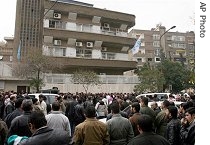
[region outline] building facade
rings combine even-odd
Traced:
[[[154,65],[161,61],[160,50],[163,49],[166,57],[174,61],[180,61],[192,68],[194,67],[195,53],[195,34],[192,32],[183,33],[177,32],[168,32],[161,36],[166,30],[165,27],[159,27],[159,29],[145,30],[134,29],[128,32],[135,24],[135,15],[103,9],[96,8],[91,4],[70,0],[17,0],[15,29],[14,40],[10,41],[13,47],[12,52],[13,57],[10,56],[10,60],[14,63],[24,62],[28,54],[35,51],[41,51],[44,56],[51,58],[55,58],[56,63],[62,64],[62,68],[59,72],[53,72],[49,74],[45,74],[44,80],[46,85],[43,89],[49,89],[53,87],[58,87],[61,92],[79,92],[84,91],[82,85],[74,84],[71,80],[71,74],[78,69],[87,69],[96,72],[99,76],[102,83],[100,86],[90,87],[89,91],[93,93],[102,92],[120,92],[127,93],[132,92],[135,85],[139,82],[138,77],[134,75],[133,70],[147,62],[149,62]],[[23,80],[10,78],[10,80],[16,80],[8,82],[6,79],[1,79],[3,89],[7,90],[22,91],[20,90],[30,91],[29,84]],[[136,39],[141,33],[142,41],[140,51],[133,56],[129,54],[129,50],[134,46]],[[8,69],[2,73],[13,75]],[[5,69],[7,65],[1,65],[0,67]],[[129,71],[128,75],[122,75]]]
[[[47,57],[53,57],[64,66],[65,73],[71,73],[80,68],[84,68],[92,70],[99,74],[118,75],[122,75],[124,71],[132,70],[136,68],[136,61],[131,60],[129,59],[128,50],[132,48],[133,45],[136,39],[128,37],[128,29],[132,28],[135,24],[135,17],[134,15],[101,9],[92,7],[93,5],[84,3],[67,0],[52,1],[48,0],[19,0],[17,3],[17,8],[15,32],[15,51],[18,52],[18,47],[21,43],[21,60],[24,60],[25,56],[30,53],[30,49],[42,50],[43,55]]]
[[[152,28],[151,30],[146,30],[134,29],[129,32],[129,36],[138,38],[141,34],[141,41],[142,41],[140,49],[138,53],[134,56],[138,62],[138,66],[142,66],[145,62],[149,62],[153,65],[157,64],[161,62],[161,48],[166,58],[172,61],[177,62],[184,63],[190,69],[194,69],[195,65],[195,33],[191,31],[192,32],[185,32],[187,33],[179,32],[170,32],[164,33],[167,31],[165,27],[161,26],[160,25],[157,29]]]
[[[115,92],[120,91],[131,92],[134,85],[138,82],[138,78],[136,77],[130,79],[125,77],[126,79],[120,77],[126,71],[132,70],[136,68],[137,62],[130,57],[128,50],[132,48],[135,42],[134,38],[128,36],[128,30],[135,25],[135,15],[112,11],[109,10],[96,8],[91,4],[84,3],[70,0],[17,0],[16,11],[16,18],[14,40],[13,59],[13,63],[17,63],[24,62],[28,55],[32,52],[37,51],[41,51],[44,56],[52,58],[58,63],[62,65],[62,69],[58,71],[62,74],[55,77],[47,75],[45,77],[46,84],[45,88],[49,89],[52,86],[59,86],[61,91],[69,92],[81,91],[80,86],[73,87],[67,84],[66,78],[62,79],[66,74],[71,74],[78,69],[87,69],[93,71],[100,75],[104,83],[100,86],[98,91],[108,92],[114,92],[114,88],[116,88]],[[133,80],[130,85],[124,80]],[[113,78],[111,82],[109,78]],[[127,84],[124,88],[123,84]],[[103,78],[108,78],[107,81]],[[27,91],[28,86],[25,87]],[[52,72],[53,74],[58,72]],[[95,91],[93,87],[92,91]]]

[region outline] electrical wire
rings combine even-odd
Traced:
[[[59,0],[56,0],[54,3],[43,16],[44,17],[42,17],[35,23],[31,29],[32,29],[42,20],[43,20],[47,13],[51,10],[52,10],[52,9],[56,4],[58,1]]]

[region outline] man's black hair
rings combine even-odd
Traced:
[[[55,111],[59,111],[60,107],[60,103],[58,102],[53,102],[52,106],[52,110]]]
[[[172,118],[175,119],[177,118],[178,111],[177,107],[173,106],[170,106],[166,109],[168,109],[169,113],[171,113]]]
[[[153,130],[153,120],[152,119],[149,115],[144,114],[140,115],[140,117],[138,119],[138,124],[140,128],[141,128],[143,132],[149,132]]]
[[[47,121],[43,112],[41,111],[32,111],[32,112],[29,117],[28,123],[30,123],[34,125],[37,130],[39,128],[47,125]]]
[[[89,118],[96,117],[96,111],[94,106],[90,105],[91,106],[87,106],[84,112],[87,118],[88,117]]]

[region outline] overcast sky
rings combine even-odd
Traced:
[[[176,28],[170,31],[180,31],[178,32],[195,31],[193,22],[195,11],[195,0],[77,0],[79,1],[92,4],[98,8],[106,8],[107,10],[111,10],[125,13],[134,14],[136,17],[136,25],[132,28],[139,29],[144,29],[149,30],[153,28],[157,26],[155,25],[160,23],[168,29],[172,26],[176,25]],[[0,27],[0,41],[6,36],[14,36],[15,19],[16,5],[16,0],[0,0],[0,16],[1,20]]]

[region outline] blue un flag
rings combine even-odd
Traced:
[[[17,58],[19,62],[21,58],[21,41],[20,41],[17,52]]]
[[[139,49],[141,45],[141,42],[140,37],[139,37],[136,42],[134,46],[131,50],[131,51],[133,55],[139,52]]]

